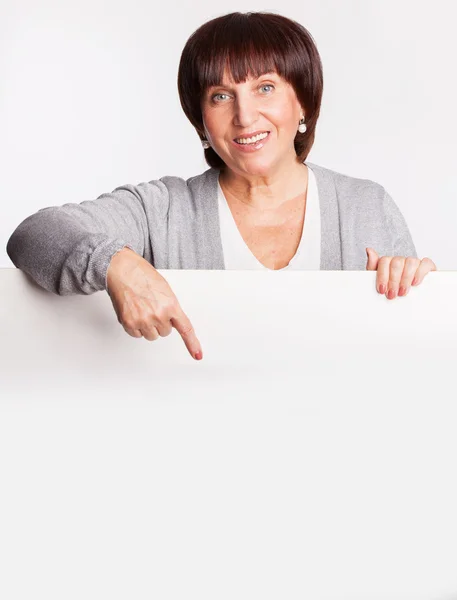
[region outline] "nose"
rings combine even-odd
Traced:
[[[259,114],[257,103],[255,98],[254,98],[248,94],[240,94],[237,98],[235,104],[234,124],[237,126],[245,129],[249,127],[258,120]]]

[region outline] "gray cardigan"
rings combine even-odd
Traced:
[[[220,232],[217,195],[218,170],[211,168],[201,174],[188,179],[170,176],[136,185],[126,184],[93,200],[42,209],[25,219],[12,234],[7,245],[7,252],[15,266],[27,273],[43,288],[60,295],[89,294],[106,288],[106,274],[112,256],[126,245],[142,256],[158,269],[225,269]],[[418,256],[402,214],[384,188],[373,181],[351,177],[311,163],[305,163],[315,174],[318,189],[321,220],[321,270],[366,270],[366,247],[373,247],[379,255]]]

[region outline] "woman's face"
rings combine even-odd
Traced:
[[[236,84],[225,74],[222,85],[207,89],[201,104],[203,120],[206,136],[212,147],[230,169],[236,172],[259,176],[266,175],[290,160],[297,160],[293,142],[298,128],[300,117],[305,114],[302,109],[292,86],[276,73],[272,72],[257,78],[249,78],[244,82]],[[254,142],[252,134],[259,135]]]

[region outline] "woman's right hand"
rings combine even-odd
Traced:
[[[190,354],[197,360],[202,359],[202,351],[201,346],[190,321],[183,311],[175,295],[167,282],[149,262],[128,248],[124,248],[115,254],[111,260],[107,274],[107,290],[112,302],[119,321],[127,333],[133,337],[145,337],[148,341],[156,340],[159,336],[163,337],[168,336],[174,326],[181,336]]]

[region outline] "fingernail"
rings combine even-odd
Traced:
[[[388,299],[393,299],[395,296],[395,291],[391,289],[389,290],[387,295]]]
[[[385,284],[380,284],[379,289],[379,293],[384,294],[386,290],[386,288]]]
[[[412,282],[412,285],[416,285],[418,281],[416,277],[415,276]]]
[[[194,356],[196,360],[201,360],[202,358],[202,351],[197,351]]]
[[[401,286],[399,290],[399,294],[397,295],[402,296],[406,294],[406,288],[402,286]]]

